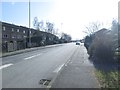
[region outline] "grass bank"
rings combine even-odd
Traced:
[[[117,71],[112,71],[106,72],[99,70],[96,69],[95,72],[97,78],[101,86],[101,88],[119,88],[120,90],[120,70],[119,72]]]

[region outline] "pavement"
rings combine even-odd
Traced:
[[[61,44],[57,44],[53,45],[50,45],[38,47],[28,48],[20,50],[18,50],[11,52],[0,54],[0,57],[4,57],[14,55],[28,52],[37,50],[42,49],[54,47],[63,45]]]
[[[69,62],[65,63],[63,67],[54,81],[51,83],[50,84],[48,87],[50,89],[55,88],[53,89],[58,88],[100,88],[100,85],[98,81],[95,76],[94,71],[95,70],[93,65],[88,59],[88,55],[86,50],[84,46],[82,45],[83,46],[78,46],[77,50],[75,52],[68,61]]]

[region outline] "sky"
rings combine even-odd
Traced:
[[[59,33],[63,32],[68,34],[72,36],[72,39],[81,39],[87,35],[83,32],[87,29],[84,27],[89,26],[89,23],[94,22],[100,22],[102,25],[101,29],[102,28],[109,28],[111,27],[111,23],[113,19],[114,18],[118,18],[118,1],[120,0],[29,0],[31,1],[30,6],[30,11],[31,9],[30,15],[30,19],[31,23],[30,27],[33,28],[33,23],[34,17],[37,17],[39,21],[43,21],[42,20],[46,22],[47,21],[51,22],[55,24],[55,28],[57,28],[59,29]],[[2,0],[2,21],[15,24],[18,25],[29,27],[29,5],[28,0]]]

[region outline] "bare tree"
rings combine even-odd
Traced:
[[[111,35],[115,49],[117,46],[118,48],[120,44],[119,43],[120,40],[119,37],[120,32],[119,31],[120,24],[118,23],[117,19],[113,19],[111,29]]]
[[[50,22],[46,22],[46,26],[47,30],[46,28],[47,31],[45,32],[53,33],[54,25],[54,24]]]
[[[34,28],[40,31],[43,31],[51,33],[55,35],[58,35],[58,29],[55,29],[55,27],[54,23],[52,23],[48,21],[47,21],[45,24],[43,20],[42,20],[39,22],[37,17],[35,17],[33,21],[33,24]],[[44,27],[44,25],[45,25],[45,26]]]
[[[44,22],[45,21],[41,20],[38,25],[38,26],[41,32],[42,30],[43,32],[44,26]]]
[[[38,19],[37,17],[34,17],[33,23],[33,27],[38,30],[39,30],[39,26]]]
[[[101,26],[100,22],[93,22],[88,25],[90,26],[86,26],[86,29],[88,30],[82,32],[86,33],[88,35],[90,35],[94,33],[100,29],[101,27]]]
[[[42,19],[40,22],[39,22],[37,17],[35,17],[33,21],[33,25],[35,29],[42,31],[43,31],[44,27],[43,26],[44,23]]]
[[[71,37],[71,36],[65,33],[62,33],[61,38],[62,39],[68,42],[70,42],[72,38]]]

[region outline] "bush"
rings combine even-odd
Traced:
[[[88,51],[88,55],[89,53],[90,57],[94,57],[95,53],[94,55],[95,51],[95,46],[97,46],[93,43],[89,46]]]
[[[84,45],[88,51],[89,48],[91,43],[92,43],[92,38],[93,40],[92,35],[89,36],[86,36],[85,39]]]
[[[112,43],[106,43],[108,42],[104,43],[99,41],[98,43],[97,41],[97,45],[95,49],[95,53],[94,53],[96,57],[103,59],[107,59],[105,60],[110,59],[114,56],[113,55],[112,46],[110,44]]]
[[[99,58],[99,60],[107,62],[105,61],[111,61],[113,57],[114,53],[113,46],[114,45],[110,35],[108,35],[104,33],[100,35],[96,35],[89,48],[88,49],[88,53],[90,56],[91,57],[95,57]]]

